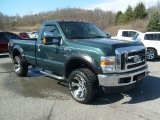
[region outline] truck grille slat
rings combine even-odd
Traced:
[[[125,54],[123,54],[125,53],[121,54],[121,70],[124,70],[125,68]]]
[[[130,56],[135,56],[133,55],[137,54],[141,55],[139,54],[144,55],[145,54],[145,50],[141,51],[137,51],[129,53],[127,54]]]
[[[126,68],[129,69],[133,68],[138,67],[145,64],[145,62],[141,62],[141,63],[130,65]]]

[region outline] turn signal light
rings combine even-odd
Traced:
[[[116,63],[112,61],[101,61],[101,63],[99,64],[104,65],[112,65]]]
[[[42,43],[43,41],[43,44],[46,44],[46,38],[44,36]]]

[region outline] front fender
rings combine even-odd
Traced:
[[[68,64],[70,64],[70,61],[75,60],[79,60],[83,62],[83,61],[89,65],[96,74],[101,73],[102,73],[102,71],[97,61],[93,59],[88,55],[84,54],[73,54],[69,56],[68,57],[65,62],[64,65],[64,69],[65,67],[64,72],[65,78],[67,76],[66,72],[67,73],[66,69],[67,70],[66,68],[68,67]]]

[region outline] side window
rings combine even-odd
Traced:
[[[123,31],[122,36],[125,37],[134,37],[136,33],[137,32],[131,31]]]
[[[158,34],[154,34],[153,40],[158,40]]]
[[[158,39],[160,42],[160,34],[158,34]]]
[[[43,33],[46,32],[52,32],[53,36],[59,36],[60,34],[56,26],[54,25],[49,25],[48,27],[48,25],[44,27],[44,30],[42,34],[42,39],[43,37]]]
[[[152,34],[146,34],[144,38],[146,40],[154,40],[154,35]]]
[[[128,32],[129,31],[123,31],[122,34],[123,37],[129,37]]]
[[[146,34],[144,39],[147,40],[159,40],[160,42],[160,34]]]

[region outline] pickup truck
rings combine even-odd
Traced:
[[[98,93],[98,88],[109,88],[118,89],[120,93],[124,89],[128,90],[134,87],[138,83],[142,81],[144,77],[148,74],[148,67],[146,61],[146,50],[142,43],[138,42],[129,41],[121,40],[114,40],[107,38],[106,34],[99,29],[95,24],[86,22],[78,21],[74,21],[61,20],[57,21],[47,21],[43,23],[39,31],[38,37],[36,41],[30,40],[14,40],[10,41],[9,46],[9,51],[10,55],[13,60],[15,73],[19,76],[27,76],[28,68],[31,65],[36,67],[41,68],[41,72],[52,77],[56,79],[61,80],[67,81],[69,90],[73,98],[78,102],[86,104],[90,102],[95,98]]]
[[[134,30],[120,29],[119,31],[118,29],[117,35],[113,37],[112,38],[112,39],[123,40],[132,40],[135,34],[136,36],[136,34],[141,32]]]

